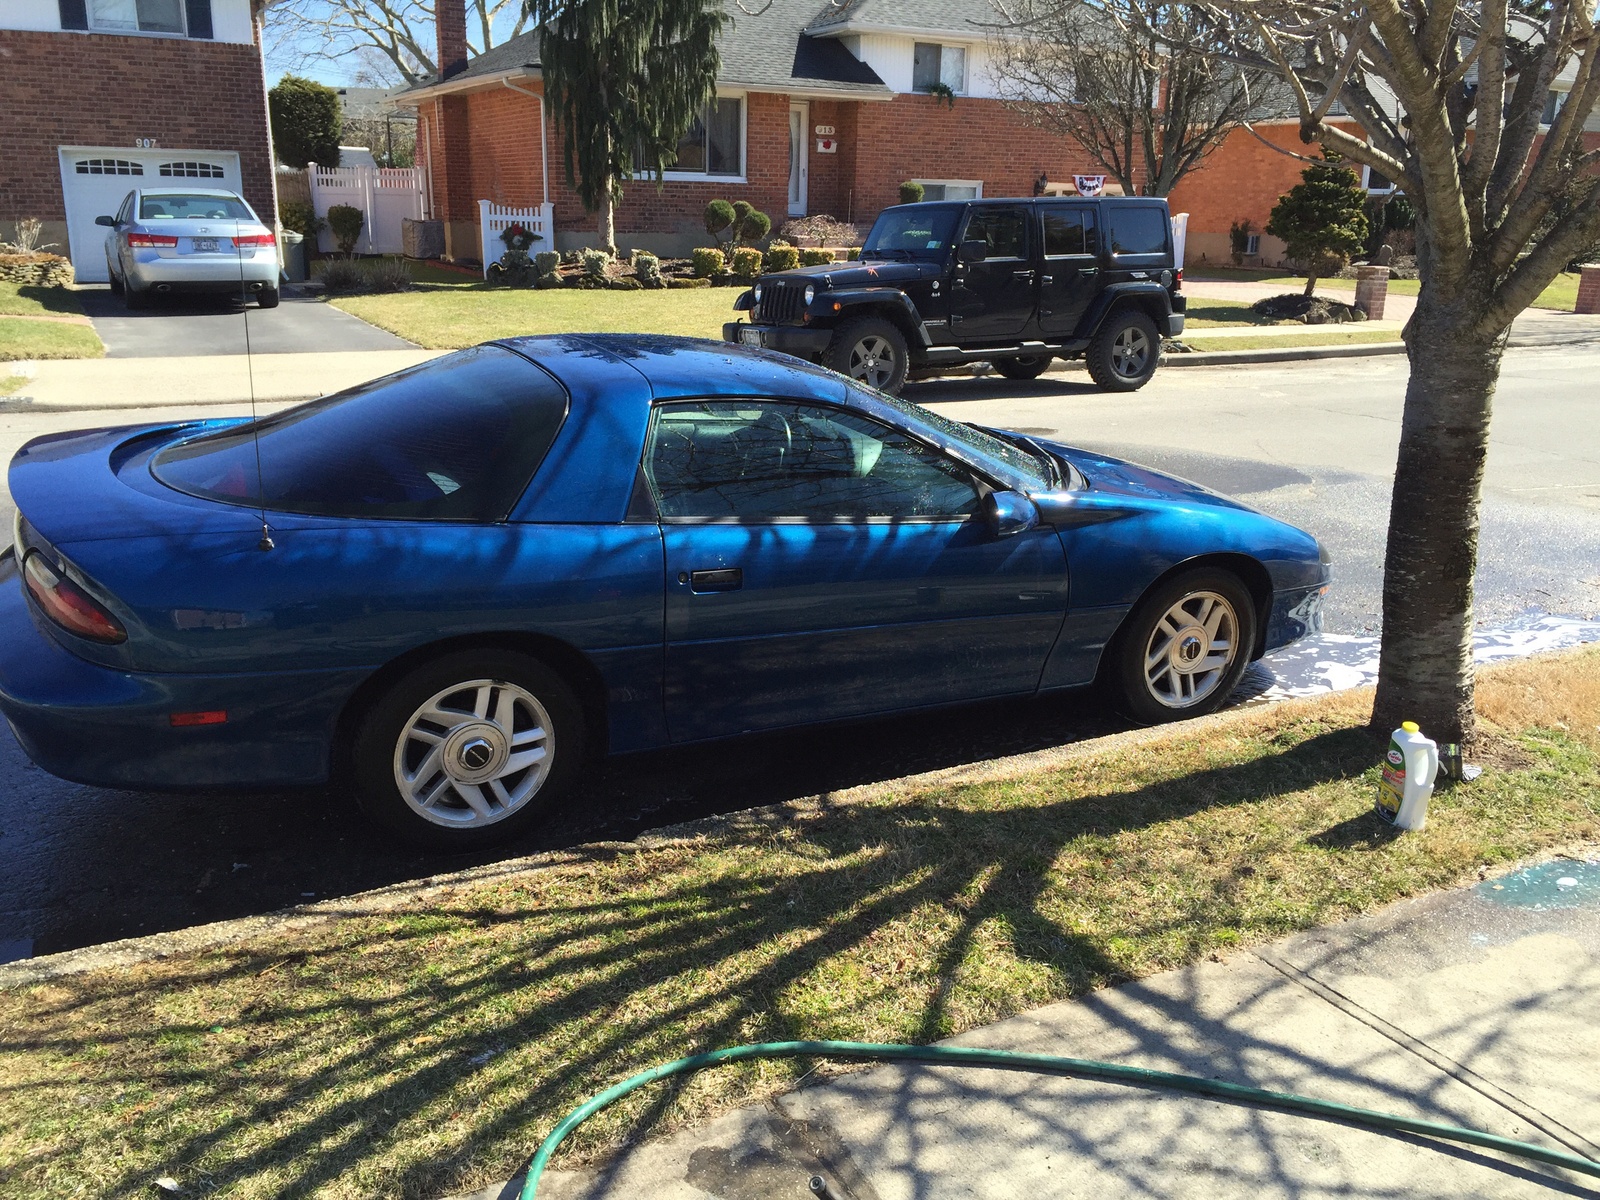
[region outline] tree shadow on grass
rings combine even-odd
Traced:
[[[1372,749],[1362,730],[1318,734],[1269,758],[1063,799],[1065,785],[1014,797],[997,784],[931,792],[899,802],[824,807],[786,822],[737,819],[699,841],[645,852],[597,847],[566,864],[406,914],[353,918],[289,956],[268,945],[246,946],[108,986],[103,976],[57,1002],[36,1037],[13,1019],[0,1051],[86,1064],[96,1095],[151,1089],[127,1125],[115,1118],[125,1157],[102,1168],[103,1194],[136,1193],[157,1173],[202,1173],[210,1188],[306,1196],[336,1181],[389,1195],[432,1196],[461,1185],[470,1169],[511,1175],[561,1114],[624,1075],[681,1054],[759,1038],[868,1037],[918,1041],[947,1035],[968,1020],[952,1007],[984,930],[1006,929],[1011,959],[1036,982],[1001,988],[989,1017],[1116,982],[1126,974],[1108,945],[1226,921],[1225,880],[1159,907],[1116,914],[1116,926],[1087,935],[1048,915],[1064,895],[1095,887],[1095,870],[1070,878],[1055,867],[1071,844],[1151,830],[1210,810],[1257,803],[1366,770]],[[682,1100],[683,1088],[660,1088],[629,1108],[628,1138],[645,1132]],[[56,1169],[86,1146],[71,1136],[57,1142]],[[87,1143],[106,1128],[90,1119],[77,1125]],[[1191,931],[1188,945],[1200,953],[1206,938]]]

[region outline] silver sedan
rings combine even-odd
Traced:
[[[199,188],[136,189],[127,195],[115,216],[98,216],[95,223],[110,228],[105,244],[111,289],[132,309],[144,308],[153,294],[198,293],[253,295],[263,309],[278,305],[280,272],[275,237],[244,199],[229,191]]]

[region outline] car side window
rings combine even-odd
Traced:
[[[870,520],[963,520],[977,508],[980,493],[966,468],[897,429],[845,410],[761,398],[668,405],[658,409],[646,454],[647,472],[663,521],[761,521],[854,522]]]
[[[982,240],[987,244],[987,259],[1028,258],[1027,228],[1029,213],[1023,206],[991,207],[977,207],[971,211],[962,241]]]
[[[1081,206],[1056,206],[1043,208],[1044,253],[1046,257],[1097,255],[1098,251],[1093,209]]]
[[[114,219],[118,225],[130,224],[134,193],[130,192],[126,195],[118,212]]]
[[[1111,249],[1114,255],[1160,255],[1167,253],[1170,222],[1164,210],[1153,207],[1132,207],[1116,206],[1110,211]]]

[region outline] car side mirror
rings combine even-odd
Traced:
[[[114,217],[107,215],[100,215],[95,218],[95,224],[98,226],[110,227],[114,228],[116,224]]]
[[[983,262],[988,256],[986,242],[980,239],[975,239],[961,242],[958,249],[958,260],[964,263]]]
[[[1039,524],[1038,509],[1028,497],[1019,492],[1007,490],[988,493],[983,502],[983,512],[995,537],[1004,538],[1025,532],[1034,528]]]

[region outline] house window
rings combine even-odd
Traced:
[[[932,43],[916,42],[914,46],[912,89],[919,91],[929,91],[941,83],[957,95],[966,91],[966,62],[967,52],[965,47]]]
[[[669,175],[700,175],[730,177],[741,177],[744,173],[744,99],[737,97],[716,99],[708,104],[679,142],[674,160],[667,169]]]
[[[224,178],[224,170],[216,164],[191,161],[181,161],[160,164],[158,174],[163,177],[208,178]]]
[[[923,201],[927,202],[936,201],[953,201],[979,199],[982,197],[982,181],[942,180],[915,180],[923,185],[924,189]]]
[[[1389,194],[1397,190],[1394,182],[1375,169],[1368,166],[1363,168],[1363,185],[1368,194],[1383,195]]]
[[[1550,125],[1554,124],[1561,109],[1565,104],[1568,94],[1553,90],[1547,92],[1546,102],[1541,118],[1541,124]]]
[[[96,30],[184,35],[186,31],[184,16],[184,0],[88,0],[89,26]]]
[[[118,175],[141,176],[145,173],[141,164],[119,159],[91,159],[78,161],[75,165],[75,172],[79,174],[92,175]]]

